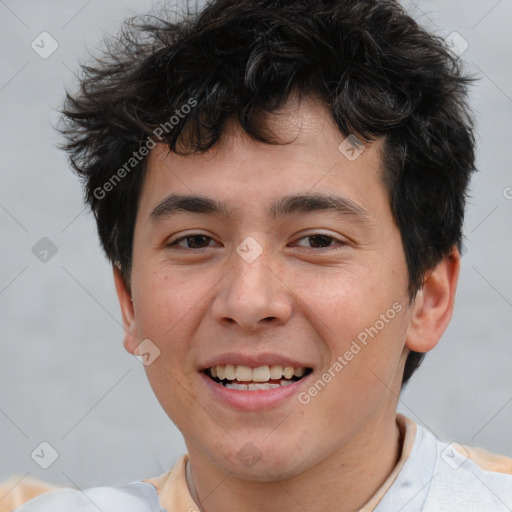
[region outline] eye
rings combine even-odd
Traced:
[[[336,245],[341,246],[346,245],[346,243],[342,241],[328,235],[322,234],[316,234],[312,235],[309,235],[301,238],[295,245],[312,248],[324,248],[336,246]],[[306,241],[306,243],[301,243],[302,241]]]
[[[181,247],[187,249],[201,249],[206,248],[210,246],[210,242],[215,242],[212,238],[208,236],[200,234],[194,234],[181,237],[172,242],[167,246],[172,247]]]

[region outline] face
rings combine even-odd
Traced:
[[[407,349],[406,340],[411,317],[407,289],[407,269],[399,231],[391,215],[388,193],[382,181],[381,143],[377,140],[352,162],[338,147],[344,139],[319,103],[306,99],[299,104],[291,102],[270,122],[274,132],[289,144],[269,145],[249,139],[235,124],[230,126],[219,146],[205,154],[180,157],[157,146],[150,155],[135,225],[131,282],[132,305],[125,290],[120,293],[127,332],[125,346],[132,354],[143,339],[157,357],[145,367],[149,381],[166,413],[183,433],[190,455],[238,475],[257,480],[297,475],[329,456],[361,442],[395,411]]]

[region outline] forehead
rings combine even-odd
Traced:
[[[280,197],[309,193],[331,194],[335,191],[359,201],[366,197],[375,202],[375,195],[387,195],[381,179],[382,173],[381,139],[365,147],[352,146],[339,131],[321,102],[308,98],[301,101],[291,100],[279,111],[268,117],[266,126],[277,143],[269,144],[254,140],[234,121],[227,123],[223,136],[217,145],[205,153],[195,153],[183,156],[169,152],[165,145],[159,143],[150,153],[140,203],[141,214],[148,216],[156,205],[170,194],[218,197],[231,206],[231,212],[244,210],[265,198],[276,200]],[[353,153],[347,153],[353,147]]]

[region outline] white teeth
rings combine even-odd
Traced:
[[[306,373],[306,368],[302,367],[295,368],[290,366],[274,365],[263,365],[253,368],[243,365],[226,364],[228,365],[217,365],[210,368],[210,373],[213,378],[217,377],[219,380],[238,381],[234,383],[238,385],[243,382],[267,383],[270,380],[277,380],[286,379],[286,385],[289,384],[292,377],[301,377]]]
[[[236,369],[234,365],[229,364],[225,366],[225,378],[229,380],[235,380],[236,376]]]
[[[241,381],[251,381],[252,379],[252,370],[250,367],[242,365],[237,365],[236,368],[236,380]]]
[[[291,384],[292,382],[288,380],[281,380],[280,384],[266,383],[257,383],[243,384],[231,382],[224,383],[224,387],[231,389],[246,391],[248,390],[252,391],[273,389],[285,386]]]
[[[230,383],[226,383],[225,386],[226,387],[230,389],[243,390],[247,390],[248,386],[245,384],[241,384],[229,382]]]
[[[256,382],[267,382],[270,378],[270,374],[269,367],[266,365],[262,366],[260,366],[253,369],[252,372],[252,380]]]
[[[294,368],[289,366],[286,366],[283,371],[283,376],[287,379],[291,379],[293,376],[294,372]]]
[[[281,365],[271,365],[269,369],[270,373],[270,378],[274,380],[282,378],[283,368]]]

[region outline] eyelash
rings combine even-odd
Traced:
[[[325,239],[329,239],[330,244],[325,247],[318,248],[321,250],[331,249],[336,247],[340,247],[348,245],[347,243],[332,236],[320,233],[316,233],[301,237],[298,241],[305,239],[311,239],[315,237],[322,237]],[[211,246],[207,245],[206,247],[195,248],[187,247],[180,246],[179,243],[186,240],[200,237],[206,239],[213,240],[213,238],[206,235],[198,234],[188,234],[190,235],[183,236],[168,244],[168,247],[171,248],[179,247],[186,250],[190,250],[195,251],[200,250],[207,249]],[[310,249],[316,249],[313,247],[306,247]]]

